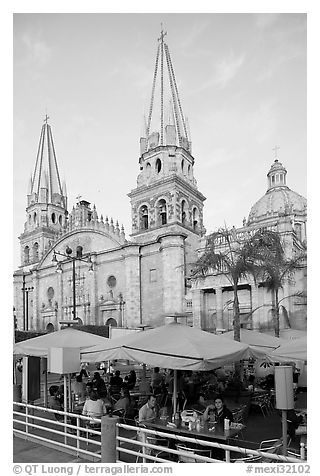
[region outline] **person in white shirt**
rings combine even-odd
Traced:
[[[150,395],[148,399],[147,403],[142,406],[139,411],[139,422],[146,422],[150,421],[150,422],[155,420],[157,416],[156,407],[156,396],[154,395]]]
[[[104,415],[106,415],[106,409],[104,401],[100,399],[98,394],[96,391],[92,391],[91,393],[90,391],[89,397],[85,402],[82,413],[84,416],[88,416],[94,418],[100,418]],[[99,423],[93,422],[89,424],[91,425],[89,426],[95,426],[95,424],[99,427]]]

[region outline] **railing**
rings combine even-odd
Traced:
[[[24,437],[27,439],[40,442],[45,445],[53,447],[78,456],[85,455],[87,459],[94,461],[101,461],[101,432],[88,426],[89,422],[101,423],[100,419],[91,418],[77,414],[55,410],[39,406],[23,403],[13,402],[14,407],[13,414],[13,431],[15,435]],[[99,440],[90,439],[90,435],[96,436]],[[55,419],[57,415],[61,417],[62,421]],[[18,406],[21,409],[17,410]]]
[[[203,440],[190,436],[184,436],[164,431],[154,430],[147,428],[119,422],[118,418],[105,416],[100,419],[89,418],[78,414],[55,410],[35,405],[14,402],[13,419],[13,427],[14,435],[60,450],[79,457],[84,456],[88,459],[95,462],[109,463],[124,462],[124,455],[132,456],[133,461],[173,463],[188,457],[197,462],[227,462],[244,457],[259,457],[261,462],[283,462],[300,463],[305,459],[304,447],[302,443],[300,457],[278,455],[268,451],[262,451],[211,441]],[[186,450],[161,446],[154,438],[164,438],[175,443],[185,443],[187,448],[195,444],[208,450],[219,449],[223,456],[224,461],[200,454],[192,453]],[[101,431],[86,426],[90,420],[101,424]],[[148,437],[153,437],[152,442],[148,441]]]
[[[138,427],[121,423],[117,423],[116,428],[116,438],[117,444],[116,448],[117,454],[117,458],[116,462],[122,462],[121,453],[136,456],[136,462],[141,459],[143,463],[148,462],[173,462],[175,454],[176,461],[182,458],[192,458],[195,462],[220,463],[224,462],[228,463],[232,462],[231,457],[231,452],[237,454],[239,459],[243,457],[259,457],[261,461],[276,462],[301,462],[304,458],[303,444],[301,458],[285,456],[269,452],[245,448],[211,441],[201,440],[197,438],[187,437],[163,431],[154,430],[143,427]],[[148,442],[148,435],[154,437],[169,439],[178,442],[186,443],[190,445],[200,445],[207,449],[219,449],[224,451],[224,461],[206,456],[196,454],[197,450],[192,453],[163,446],[154,444]],[[121,428],[127,430],[135,431],[136,435],[134,438],[120,436],[119,429]],[[156,456],[160,453],[165,454],[165,457]],[[233,454],[233,460],[237,459]]]

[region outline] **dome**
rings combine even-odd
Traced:
[[[306,217],[307,199],[292,190],[286,185],[286,174],[287,172],[284,166],[276,159],[272,165],[267,175],[268,179],[268,189],[265,195],[256,202],[251,209],[248,219],[248,225],[266,220],[272,218],[276,218],[282,215],[291,214],[298,216],[302,219]]]

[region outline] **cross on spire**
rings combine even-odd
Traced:
[[[81,195],[77,195],[79,196],[76,196],[76,200],[78,201],[79,204],[81,198],[83,197]]]
[[[47,125],[49,117],[46,113],[44,121]]]
[[[167,34],[167,32],[164,32],[163,29],[163,25],[161,22],[161,29],[160,38],[159,36],[158,41],[161,41],[163,43],[164,38]]]
[[[274,158],[277,158],[277,152],[280,148],[280,147],[276,145],[272,150],[274,151]]]

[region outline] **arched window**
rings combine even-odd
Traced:
[[[63,216],[59,215],[59,224],[62,225],[62,217]]]
[[[151,173],[151,164],[148,162],[146,165],[146,176],[149,177],[150,177]]]
[[[82,258],[83,252],[83,247],[79,245],[76,248],[76,257],[78,258]]]
[[[140,209],[140,229],[144,230],[148,229],[149,225],[148,214],[148,209],[146,205],[143,205]]]
[[[56,222],[56,214],[53,212],[51,216],[52,223],[55,224]]]
[[[158,158],[156,161],[155,166],[156,172],[159,173],[160,173],[162,165],[161,160]]]
[[[164,225],[167,224],[167,208],[166,201],[163,199],[161,199],[158,203],[158,217],[160,225]]]
[[[198,211],[196,207],[193,208],[192,217],[192,225],[194,230],[196,230],[198,229],[198,225],[199,215]]]
[[[190,178],[191,174],[191,166],[189,163],[188,168],[188,175]]]
[[[38,261],[39,257],[39,245],[36,241],[36,243],[34,243],[33,248],[33,259],[34,261]]]
[[[294,226],[295,232],[299,240],[301,241],[302,237],[302,227],[301,223],[296,223]]]
[[[186,212],[187,207],[186,205],[186,201],[184,200],[182,200],[181,205],[181,220],[182,224],[186,224],[186,217],[187,219]]]
[[[274,174],[271,178],[271,183],[274,184],[275,182],[275,178]]]
[[[184,172],[184,159],[182,159],[181,164],[181,168],[183,174]]]
[[[33,220],[35,224],[36,222],[37,215],[36,212],[34,212],[33,216]]]
[[[30,258],[30,251],[29,246],[26,246],[24,249],[24,264],[29,264]]]

